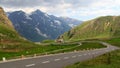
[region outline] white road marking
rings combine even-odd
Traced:
[[[91,53],[88,53],[88,55],[91,55]]]
[[[81,56],[83,55],[79,55],[77,56]]]
[[[91,53],[94,54],[96,53]]]
[[[105,51],[108,52],[108,50]]]
[[[77,56],[72,56],[72,58],[75,58]]]
[[[111,49],[114,50],[116,49]]]
[[[43,61],[45,62],[41,62],[44,63],[49,63],[51,61]]]
[[[54,61],[59,61],[61,59],[54,59]]]
[[[34,64],[28,64],[30,65],[26,65],[26,67],[30,67],[36,65]]]
[[[64,57],[64,59],[69,59],[69,57]]]
[[[86,55],[88,54],[83,54]]]

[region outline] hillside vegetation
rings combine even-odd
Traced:
[[[33,47],[33,44],[36,45],[33,43],[28,41],[21,37],[15,30],[11,22],[7,17],[5,14],[5,13],[1,7],[0,8],[0,52],[14,52],[19,51],[25,48],[25,47],[29,47],[27,48],[32,47]]]
[[[7,59],[20,58],[22,54],[23,55],[26,56],[31,55],[33,56],[34,54],[39,55],[45,55],[47,52],[47,54],[56,53],[67,52],[77,50],[81,50],[91,48],[101,48],[106,47],[102,45],[97,43],[83,43],[83,46],[77,46],[80,44],[76,43],[66,43],[60,44],[62,43],[56,43],[52,40],[48,40],[44,41],[40,44],[36,44],[32,42],[26,40],[17,33],[14,28],[12,24],[7,17],[4,12],[2,8],[0,8],[0,59],[1,61],[4,56]],[[94,46],[92,45],[95,44]]]
[[[77,40],[92,39],[107,38],[120,37],[120,16],[103,16],[105,17],[101,17],[91,20],[87,21],[78,26],[73,29],[72,29],[69,31],[63,34],[62,37],[66,40]]]
[[[78,62],[72,65],[67,66],[64,68],[120,68],[120,48],[119,50],[113,51],[109,53],[107,53],[105,54],[90,60],[82,62]],[[102,40],[107,42],[118,47],[120,47],[120,38],[114,38],[107,40]]]
[[[120,60],[120,50],[118,50],[110,53],[108,53],[103,55],[95,58],[94,59],[82,62],[78,62],[72,65],[70,65],[64,68],[120,68],[120,64],[119,66]]]

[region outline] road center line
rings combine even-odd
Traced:
[[[83,54],[86,55],[88,54]]]
[[[72,58],[75,58],[77,56],[72,56]]]
[[[79,55],[77,56],[81,56],[83,55]]]
[[[54,61],[59,61],[61,59],[54,59]]]
[[[96,53],[91,53],[94,54]]]
[[[95,53],[98,54],[98,52]]]
[[[109,50],[106,50],[107,53]]]
[[[88,53],[88,55],[91,55],[91,53]]]
[[[30,67],[36,65],[34,64],[28,64],[30,65],[26,65],[26,67]]]
[[[64,57],[64,59],[69,59],[69,57]]]
[[[116,49],[111,49],[114,50]]]
[[[51,61],[43,61],[45,62],[41,62],[44,63],[49,63]]]

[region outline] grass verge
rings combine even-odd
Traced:
[[[111,38],[113,39],[105,40],[105,41],[115,46],[120,47],[120,38]]]
[[[82,62],[78,62],[72,65],[67,66],[64,68],[120,68],[120,49],[115,51],[114,51],[100,56],[95,58],[96,59],[92,59],[87,61]],[[120,38],[111,38],[113,39],[101,40],[104,41],[110,44],[114,45],[118,47],[120,47]]]
[[[100,56],[95,58],[95,59],[90,60],[82,62],[78,62],[72,65],[65,67],[66,68],[120,68],[120,63],[119,65],[120,61],[120,50],[116,50],[116,51],[111,52]]]
[[[34,54],[41,55],[45,55],[46,53],[49,54],[61,53],[74,51],[74,50],[78,51],[80,50],[91,49],[100,48],[107,47],[99,43],[93,42],[95,43],[92,42],[88,42],[90,43],[82,43],[82,45],[80,45],[77,43],[73,43],[59,44],[51,44],[43,46],[41,45],[37,46],[39,45],[32,47],[34,46],[28,47],[24,47],[24,45],[22,49],[21,47],[22,50],[14,52],[7,51],[3,50],[5,51],[0,50],[0,59],[1,61],[3,57],[7,57],[5,58],[9,59],[21,57],[21,55],[27,56],[28,55],[32,55],[33,57]]]

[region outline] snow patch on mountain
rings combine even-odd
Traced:
[[[24,21],[22,22],[25,24],[28,22]]]
[[[35,28],[38,34],[47,38],[48,37],[45,33],[44,35],[37,27]]]
[[[26,19],[32,20],[32,18],[27,14],[25,14]]]
[[[54,20],[55,23],[59,25],[61,25],[61,22],[57,20]]]
[[[73,27],[77,26],[73,24],[68,24],[69,26],[73,28]]]
[[[19,15],[24,12],[22,12],[22,10],[21,12],[18,12],[18,16]]]
[[[36,25],[35,26],[35,27],[39,26],[40,23],[38,21]]]
[[[55,28],[58,27],[52,24],[50,24],[51,27]]]
[[[76,25],[80,23],[78,20],[74,20],[71,18],[67,18],[57,17],[53,15],[50,15],[39,10],[35,10],[37,11],[33,11],[32,13],[28,14],[22,11],[16,11],[11,13],[10,12],[8,16],[9,18],[12,22],[16,29],[21,35],[29,40],[36,42],[45,40],[46,39],[55,39],[59,37],[57,36],[59,36],[65,32],[69,30]]]
[[[45,13],[44,15],[49,18],[49,15]]]

